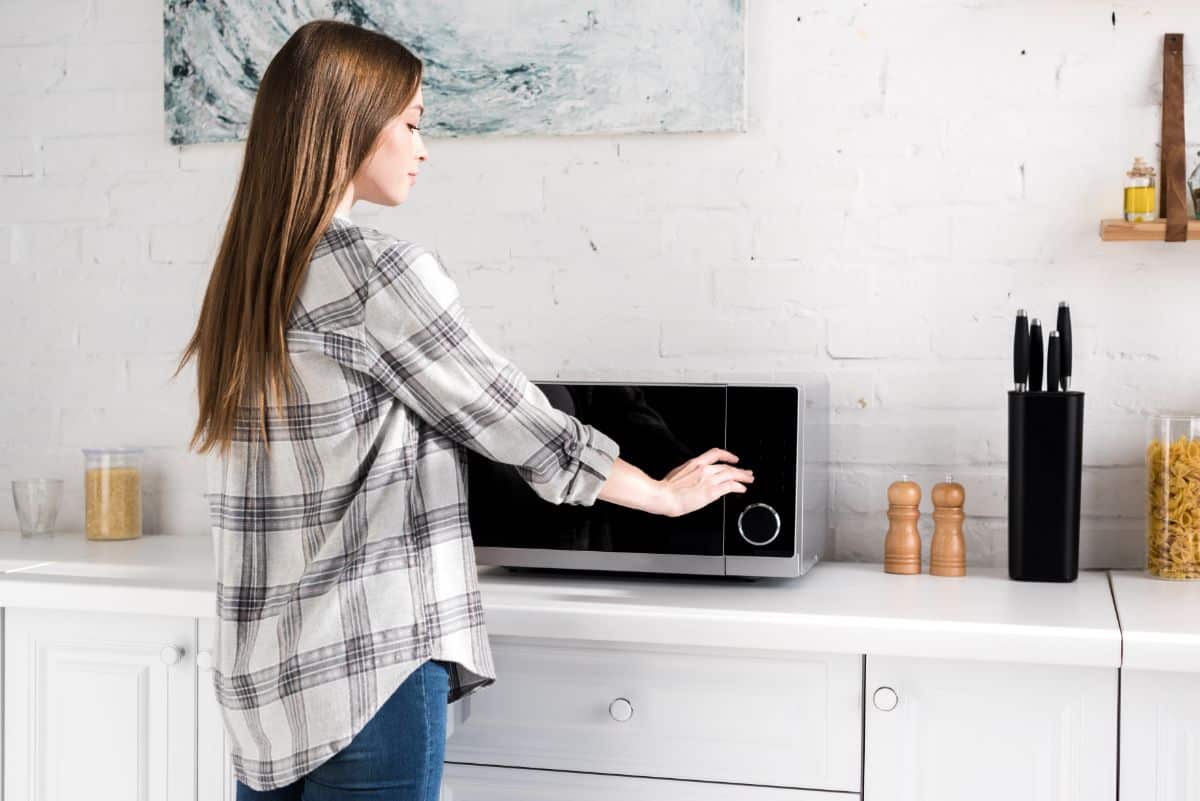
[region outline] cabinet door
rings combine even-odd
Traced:
[[[1097,801],[1116,798],[1117,722],[1118,698],[1117,669],[975,662],[867,656],[865,777],[864,796],[874,801],[1051,801]]]
[[[1200,797],[1200,674],[1125,669],[1122,673],[1121,694],[1121,742],[1120,773],[1121,797],[1146,801],[1192,801]]]
[[[221,712],[213,686],[214,649],[217,620],[200,618],[197,622],[199,650],[197,654],[197,801],[233,801],[236,797],[236,787]]]
[[[444,770],[440,801],[601,801],[852,801],[860,796],[855,794],[656,779],[608,775],[470,765],[447,763]]]
[[[23,801],[117,801],[142,800],[192,801],[195,793],[195,731],[194,618],[10,608],[6,610],[5,643],[4,778],[5,798]]]

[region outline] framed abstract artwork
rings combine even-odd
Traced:
[[[440,136],[725,131],[745,131],[745,0],[656,0],[651,4],[616,0],[439,0],[435,3],[406,0],[340,0],[264,3],[253,0],[164,0],[164,64],[166,132],[171,144],[245,140],[260,76],[277,50],[299,26],[312,19],[337,19],[391,35],[424,61],[423,92],[427,109],[421,130]]]

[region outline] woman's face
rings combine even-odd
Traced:
[[[409,106],[389,122],[380,133],[378,147],[359,169],[353,180],[355,198],[386,206],[394,206],[404,202],[428,153],[422,142],[418,128],[424,108],[422,92],[420,87]]]

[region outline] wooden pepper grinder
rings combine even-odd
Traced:
[[[954,482],[952,476],[947,475],[945,481],[934,486],[931,493],[931,498],[935,508],[933,515],[935,526],[930,552],[930,574],[940,576],[965,576],[966,570],[965,544],[963,533],[963,506],[965,495],[962,485]]]
[[[888,511],[889,527],[885,540],[884,570],[888,573],[899,574],[917,574],[921,572],[921,541],[917,526],[921,493],[920,487],[905,474],[900,480],[892,483],[888,489],[889,507]]]

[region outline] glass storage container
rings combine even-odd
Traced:
[[[88,540],[123,540],[142,537],[141,471],[143,451],[139,448],[82,449],[85,457],[85,533]]]
[[[1151,575],[1171,579],[1200,579],[1200,414],[1178,413],[1158,413],[1150,417],[1146,458],[1146,569]]]

